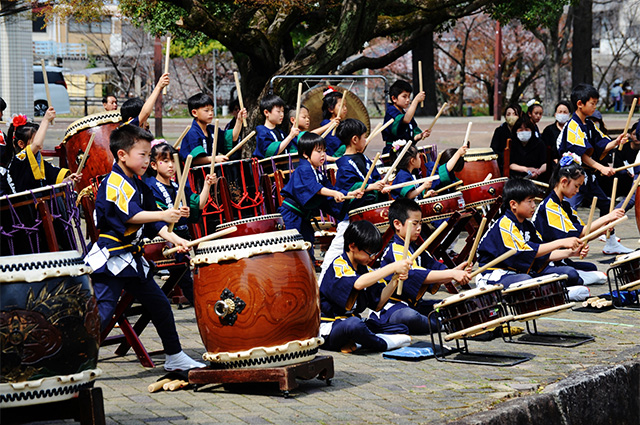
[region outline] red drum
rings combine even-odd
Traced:
[[[513,316],[505,316],[501,303],[502,299],[500,290],[504,289],[502,285],[491,285],[459,293],[448,298],[433,306],[441,319],[443,327],[447,333],[444,340],[449,341],[455,339],[466,338],[481,334],[508,321],[513,320]]]
[[[635,251],[629,254],[618,256],[614,262],[610,266],[608,271],[610,287],[611,287],[611,281],[613,280],[618,290],[623,290],[631,291],[640,289],[640,251]],[[613,279],[610,278],[613,273]]]
[[[79,210],[75,203],[76,197],[71,181],[6,196],[0,198],[0,255],[7,256],[71,250],[75,250],[86,254],[86,248],[82,234]]]
[[[438,219],[448,218],[456,212],[465,208],[465,202],[461,192],[455,192],[450,194],[417,200],[417,202],[420,206],[422,213],[423,222],[428,222],[433,221],[434,217]]]
[[[565,285],[568,275],[549,274],[551,275],[544,276],[515,283],[509,286],[509,288],[503,291],[503,297],[507,304],[510,311],[514,316],[514,320],[525,321],[534,320],[541,316],[552,314],[573,307],[575,303],[568,301]]]
[[[476,208],[485,206],[494,203],[498,197],[502,196],[504,185],[508,179],[506,178],[499,178],[483,182],[472,184],[460,187],[459,190],[462,194],[465,202],[466,208]]]
[[[143,255],[147,261],[154,263],[157,268],[162,268],[172,266],[176,264],[175,254],[169,257],[165,257],[163,254],[163,250],[173,247],[173,244],[160,237],[157,237],[151,240],[146,239],[143,246],[144,250]]]
[[[388,215],[389,207],[393,201],[385,201],[385,202],[374,204],[351,210],[349,214],[349,219],[351,222],[356,221],[365,220],[373,223],[383,234],[389,226]]]
[[[307,361],[314,358],[323,339],[318,337],[320,322],[319,291],[314,268],[307,250],[310,246],[296,230],[279,231],[200,243],[192,262],[195,267],[194,283],[195,312],[199,330],[207,352],[202,358],[224,368],[247,368],[274,367]]]
[[[233,221],[221,224],[216,227],[216,231],[220,231],[236,225],[238,230],[232,234],[226,237],[234,237],[265,233],[284,230],[285,226],[282,216],[279,214],[264,215],[266,216],[255,217]]]
[[[76,171],[83,157],[92,133],[95,135],[94,140],[83,170],[83,177],[77,186],[78,190],[90,185],[90,178],[106,174],[111,171],[114,159],[109,148],[109,138],[112,131],[120,125],[121,119],[120,112],[111,111],[89,115],[70,124],[65,133],[62,144],[65,148],[68,165],[72,173]]]
[[[455,173],[458,179],[462,180],[464,185],[469,185],[475,183],[484,181],[488,174],[492,174],[492,178],[497,178],[502,176],[497,161],[498,156],[490,148],[472,148],[467,151],[464,157],[465,162],[463,170]]]

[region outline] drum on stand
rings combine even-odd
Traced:
[[[534,320],[542,316],[556,313],[574,306],[575,302],[569,302],[565,285],[568,275],[551,274],[519,282],[513,284],[503,291],[503,298],[506,302],[510,313],[514,316],[513,320],[522,321]]]
[[[421,209],[423,223],[448,218],[456,212],[465,208],[465,202],[461,192],[454,192],[454,193],[433,197],[426,198],[418,200],[417,202]]]
[[[459,190],[461,192],[464,199],[466,208],[480,208],[494,203],[502,194],[504,185],[508,179],[506,178],[500,178],[467,185],[460,187]]]
[[[457,178],[463,181],[463,184],[468,185],[475,183],[484,181],[488,174],[491,174],[494,179],[502,176],[497,161],[498,156],[489,148],[470,148],[464,156],[465,163],[463,169],[455,174]]]
[[[192,261],[195,267],[194,282],[194,293],[196,318],[201,337],[207,351],[203,358],[222,368],[249,368],[276,367],[308,361],[315,357],[319,346],[324,341],[318,337],[320,321],[319,291],[314,268],[307,250],[310,246],[295,229],[212,241],[200,244]]]
[[[95,379],[102,373],[97,367],[100,330],[100,320],[92,286],[89,278],[90,268],[84,265],[82,256],[86,250],[80,227],[79,214],[71,184],[64,183],[0,198],[2,245],[0,260],[0,350],[0,408],[15,407],[61,401],[77,397],[80,391],[92,387]]]
[[[65,133],[62,144],[65,150],[68,166],[72,173],[76,172],[83,157],[92,134],[94,135],[94,141],[82,171],[83,177],[75,187],[79,190],[89,185],[91,178],[106,174],[111,171],[114,159],[109,147],[109,139],[111,132],[119,126],[121,121],[120,112],[110,111],[111,112],[98,113],[87,116],[70,124]]]
[[[351,210],[349,213],[349,221],[351,222],[363,220],[369,221],[376,226],[381,233],[385,232],[389,226],[388,212],[389,208],[393,201],[386,201],[381,203],[373,204]]]
[[[637,310],[640,306],[640,251],[635,251],[625,255],[617,256],[615,261],[611,265],[607,272],[608,278],[608,282],[614,306],[625,308],[622,306],[632,305],[632,309]],[[631,291],[629,300],[625,300],[621,291]]]
[[[235,226],[237,229],[234,233],[226,237],[227,238],[272,232],[284,230],[285,228],[284,222],[281,214],[271,214],[269,215],[255,217],[223,223],[216,227],[216,232]]]

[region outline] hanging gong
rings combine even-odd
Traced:
[[[302,98],[302,104],[309,110],[310,118],[310,129],[315,129],[319,127],[322,120],[322,114],[323,92],[327,90],[327,86],[320,86],[303,93]],[[365,106],[359,98],[352,92],[340,86],[333,86],[337,91],[342,93],[347,90],[346,102],[347,110],[347,118],[357,119],[363,122],[369,132],[371,128],[369,116]]]

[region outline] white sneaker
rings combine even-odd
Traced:
[[[590,297],[590,291],[588,287],[579,285],[577,286],[571,286],[567,287],[569,300],[578,302],[586,300]]]
[[[411,344],[411,336],[404,334],[377,334],[375,335],[384,340],[387,344],[387,350],[391,350],[402,347],[407,346]]]
[[[633,252],[634,250],[628,248],[622,245],[617,239],[616,235],[610,235],[610,236],[605,245],[603,249],[603,253],[607,255],[611,255],[626,254]]]
[[[164,369],[167,371],[181,371],[188,370],[196,368],[202,368],[206,367],[206,365],[195,360],[190,357],[183,351],[179,352],[179,353],[171,355],[165,355],[165,360]]]
[[[607,282],[607,276],[604,272],[598,271],[588,271],[576,270],[581,278],[583,279],[585,285],[598,285],[603,284]]]

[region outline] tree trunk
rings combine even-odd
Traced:
[[[593,84],[592,55],[591,57],[592,39],[592,0],[580,0],[579,4],[573,8],[573,30],[572,62],[572,84],[574,88],[579,83]]]
[[[416,116],[436,116],[438,109],[438,94],[436,90],[436,75],[434,65],[434,55],[433,32],[430,31],[422,37],[412,51],[413,57],[413,82],[414,92],[417,93],[419,88],[418,61],[422,61],[423,75],[423,84],[426,95],[423,108],[419,106],[416,112]]]

